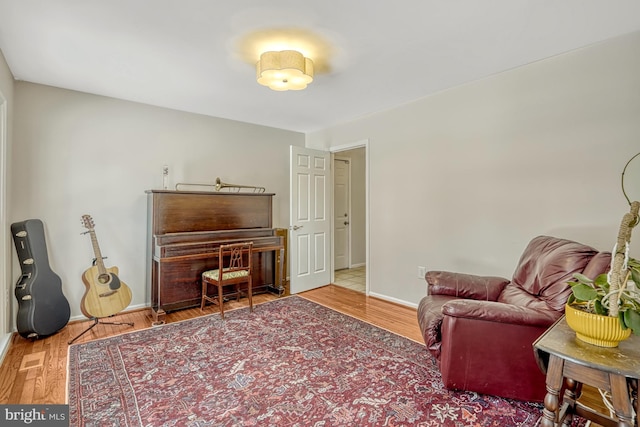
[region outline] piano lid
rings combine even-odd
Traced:
[[[244,229],[272,228],[272,203],[273,193],[225,193],[155,190],[147,190],[148,202],[155,218],[151,221],[153,228],[151,232],[155,236],[170,233],[176,233]]]

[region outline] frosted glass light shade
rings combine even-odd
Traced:
[[[269,51],[262,54],[256,65],[258,83],[276,91],[297,90],[305,89],[309,83],[313,81],[314,72],[312,60],[303,56],[301,53],[293,50],[286,50],[284,51]]]

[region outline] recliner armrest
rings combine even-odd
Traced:
[[[428,295],[448,295],[460,298],[464,298],[489,301],[496,301],[504,288],[511,281],[505,278],[490,276],[481,276],[451,272],[443,271],[429,271],[425,276],[428,286]]]
[[[563,313],[552,310],[542,310],[521,306],[490,301],[481,301],[460,299],[447,302],[442,307],[442,313],[446,316],[450,316],[460,318],[474,319],[500,323],[508,323],[526,326],[543,327],[547,327],[554,323]]]

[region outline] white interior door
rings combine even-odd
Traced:
[[[334,269],[338,270],[350,267],[350,223],[351,219],[350,208],[350,164],[348,159],[343,159],[336,157],[334,160],[334,241]]]
[[[301,147],[290,146],[290,153],[290,260],[291,269],[290,280],[290,292],[293,294],[316,288],[330,283],[330,256],[331,250],[330,237],[331,233],[330,208],[330,153]]]

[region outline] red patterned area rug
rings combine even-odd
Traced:
[[[226,312],[224,322],[215,314],[90,342],[69,346],[68,396],[71,426],[326,426],[537,426],[542,406],[467,392],[455,392],[444,389],[436,363],[422,345],[296,296],[291,296],[258,305],[252,314],[245,308]]]

